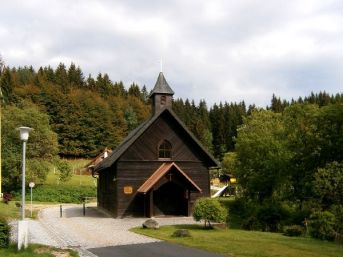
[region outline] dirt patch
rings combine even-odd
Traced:
[[[47,247],[42,247],[37,249],[36,248],[35,253],[39,254],[48,253],[49,253],[56,257],[73,257],[77,255],[73,254],[71,250],[67,249],[59,249]]]

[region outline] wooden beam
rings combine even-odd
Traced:
[[[149,192],[149,217],[153,217],[154,213],[153,214],[154,210],[153,195],[153,187]]]

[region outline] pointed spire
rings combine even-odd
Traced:
[[[160,72],[154,88],[151,94],[151,95],[155,94],[159,94],[174,95],[174,91],[171,89],[166,80],[162,72]]]
[[[160,72],[156,82],[155,86],[150,95],[150,97],[152,105],[152,114],[154,115],[159,112],[165,108],[172,108],[172,104],[174,92],[170,87],[167,82],[162,72]]]

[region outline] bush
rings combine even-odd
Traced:
[[[69,180],[72,176],[72,167],[68,161],[64,160],[56,160],[55,163],[56,167],[59,172],[59,177],[60,181],[65,182]]]
[[[335,216],[335,222],[334,229],[336,233],[335,237],[335,241],[337,241],[341,243],[343,243],[343,205],[333,205],[331,208],[332,212]]]
[[[177,231],[176,229],[172,235],[172,237],[191,237],[191,235],[189,231],[190,230],[184,229],[178,229]]]
[[[0,248],[7,248],[9,247],[10,237],[10,229],[9,225],[8,225],[6,220],[2,219],[0,219]]]
[[[303,227],[302,227],[298,225],[294,225],[286,227],[285,227],[284,231],[284,235],[293,237],[296,236],[300,236],[302,235],[304,231]]]
[[[244,229],[251,230],[255,230],[255,229],[259,230],[262,228],[257,220],[256,215],[258,207],[258,205],[254,202],[248,199],[244,198],[236,198],[236,199],[232,201],[228,201],[227,204],[230,211],[230,220],[235,219],[235,220],[237,227],[241,227]]]
[[[11,201],[13,197],[12,198],[12,194],[8,193],[3,193],[3,202],[7,204]]]
[[[334,228],[337,233],[342,234],[343,234],[343,205],[333,205],[331,208],[333,215],[334,213],[335,219],[335,223]]]
[[[207,223],[209,228],[212,228],[211,222],[225,222],[228,216],[228,210],[221,206],[221,205],[218,200],[207,198],[200,198],[198,199],[197,199],[194,205],[193,212],[193,216],[196,221],[204,220],[205,224],[205,228],[207,227]]]
[[[335,215],[328,211],[320,212],[322,211],[318,211],[313,213],[310,217],[309,223],[310,229],[310,233],[312,237],[324,240],[334,240],[336,236],[336,233],[334,229],[335,221]]]
[[[282,222],[288,218],[289,214],[283,207],[277,204],[266,204],[259,209],[257,214],[257,218],[261,224],[262,226],[263,231],[277,232],[281,230],[282,228]]]
[[[246,230],[261,230],[262,228],[262,226],[258,219],[254,216],[251,216],[243,220],[242,224],[242,228]]]
[[[96,188],[91,186],[76,187],[64,185],[55,185],[51,186],[47,185],[38,186],[33,189],[33,201],[48,202],[73,203],[81,203],[83,198],[87,196],[88,197],[96,197]],[[20,197],[20,192],[12,192],[18,200]],[[30,200],[30,196],[28,193],[26,196],[26,200]]]

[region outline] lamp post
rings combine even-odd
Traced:
[[[2,124],[1,123],[2,111],[2,107],[3,97],[1,87],[0,89],[0,199],[4,198],[3,197],[2,186],[2,147],[1,149],[2,143],[2,132],[1,128]],[[1,57],[0,55],[0,75],[1,73]]]
[[[31,214],[31,219],[32,217],[32,189],[35,185],[35,183],[34,182],[30,182],[29,184],[30,190],[30,198],[31,204],[30,208]]]
[[[28,225],[27,221],[23,220],[25,219],[25,183],[26,161],[26,143],[29,137],[29,132],[33,130],[32,128],[26,127],[20,127],[16,130],[19,130],[20,134],[20,140],[23,141],[22,156],[22,193],[21,214],[21,219],[18,223],[18,249],[19,251],[23,245],[25,249],[28,245]]]
[[[32,129],[33,128],[25,127],[19,127],[18,129],[20,132],[20,140],[23,141],[22,156],[22,201],[21,216],[21,220],[24,220],[25,218],[25,181],[26,163],[26,143],[29,137],[29,133]]]

